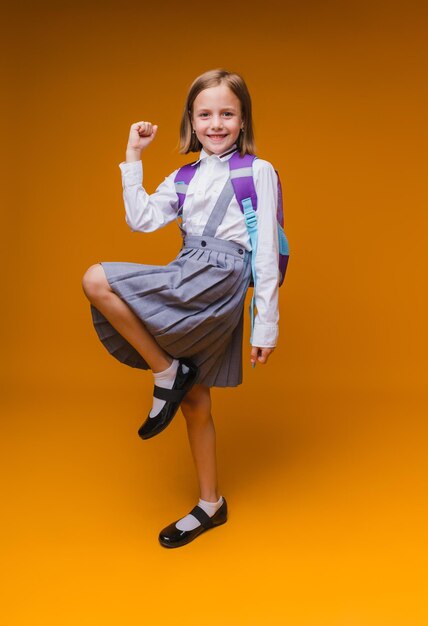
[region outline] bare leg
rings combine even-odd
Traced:
[[[211,401],[210,388],[196,383],[186,395],[181,404],[181,409],[186,420],[188,437],[197,473],[200,487],[200,498],[212,502],[217,502],[219,498],[217,487],[216,439],[215,428],[211,413]]]
[[[119,333],[135,348],[148,364],[154,373],[167,369],[172,363],[172,357],[162,349],[141,321],[121,298],[113,292],[107,280],[102,264],[98,263],[88,268],[82,279],[82,286],[85,294],[89,300],[106,318]]]

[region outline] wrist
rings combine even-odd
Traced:
[[[126,162],[133,162],[137,161],[141,159],[141,152],[143,152],[139,149],[131,148],[127,147],[126,152],[126,156],[125,158]]]

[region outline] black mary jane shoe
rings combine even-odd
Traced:
[[[189,512],[196,517],[201,524],[192,530],[179,530],[176,525],[177,520],[173,522],[160,531],[159,537],[159,541],[162,546],[170,548],[177,547],[187,544],[199,535],[209,529],[227,522],[227,502],[223,496],[223,503],[211,518],[198,504]]]
[[[156,416],[150,418],[150,412],[147,418],[138,431],[138,435],[143,439],[148,439],[162,432],[171,422],[177,411],[183,398],[193,385],[199,370],[199,368],[189,359],[180,357],[175,380],[172,389],[165,388],[154,385],[153,396],[166,401],[165,405]],[[183,373],[183,365],[186,365],[189,369],[187,373]]]

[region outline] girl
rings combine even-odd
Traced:
[[[83,276],[83,289],[91,304],[91,313],[96,332],[106,348],[116,359],[129,366],[152,371],[154,378],[153,405],[138,434],[144,439],[155,436],[169,424],[180,406],[186,421],[189,441],[199,481],[200,500],[190,513],[165,527],[158,536],[162,546],[171,547],[183,546],[208,529],[227,522],[227,500],[218,492],[215,430],[211,412],[210,387],[234,387],[242,383],[242,349],[244,302],[251,277],[251,244],[244,218],[236,198],[232,194],[225,202],[223,192],[230,179],[228,159],[238,150],[241,156],[255,152],[250,94],[242,76],[218,68],[198,76],[191,85],[186,99],[180,127],[180,153],[201,152],[193,166],[198,168],[189,184],[182,210],[183,246],[175,259],[165,266],[120,262],[101,262],[91,266]],[[268,161],[257,158],[252,165],[258,201],[257,221],[258,241],[255,263],[257,279],[256,314],[250,357],[253,367],[258,363],[265,364],[278,341],[278,246],[276,212],[278,199],[276,171]],[[179,206],[175,179],[178,169],[171,172],[151,195],[142,186],[143,168],[140,155],[156,137],[158,127],[147,120],[131,124],[125,160],[119,164],[121,170],[126,221],[132,231],[151,232],[177,219]]]

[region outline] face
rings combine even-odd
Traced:
[[[220,154],[224,152],[236,142],[239,136],[243,121],[241,117],[241,104],[238,98],[225,83],[205,89],[199,93],[193,104],[192,126],[198,139],[208,154]]]

